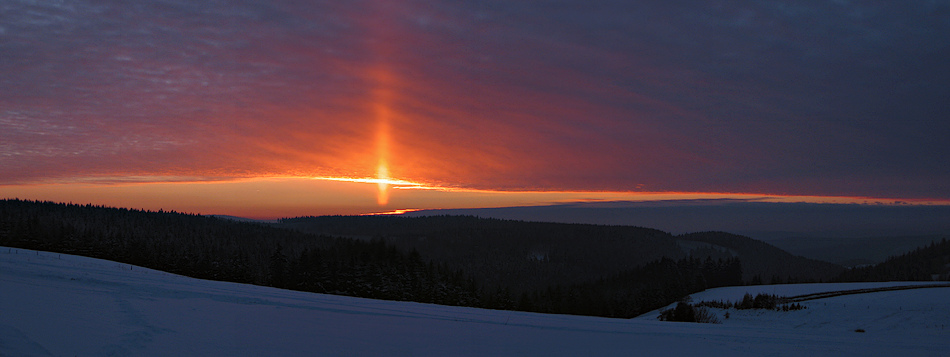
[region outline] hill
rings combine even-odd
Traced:
[[[529,311],[621,317],[631,317],[706,288],[744,283],[743,277],[774,276],[773,281],[800,281],[822,279],[821,273],[838,273],[833,266],[821,266],[743,237],[718,232],[676,237],[661,231],[637,227],[544,223],[448,216],[412,218],[396,217],[322,217],[287,219],[272,225],[169,212],[152,212],[85,205],[7,200],[0,201],[0,245],[78,254],[124,262],[199,278],[247,283],[306,291],[363,297]],[[341,237],[311,232],[328,232]]]
[[[825,261],[849,267],[882,263],[888,258],[904,254],[947,237],[946,235],[928,235],[924,236],[895,236],[854,238],[828,237],[795,237],[770,240],[769,243],[790,253],[813,259]]]
[[[322,292],[344,295],[448,304],[478,305],[477,291],[473,281],[463,273],[427,261],[417,254],[400,252],[380,241],[370,242],[301,233],[260,224],[172,212],[153,212],[97,206],[14,200],[0,200],[0,245],[76,254],[113,260],[198,278],[246,283],[307,291]]]
[[[693,251],[705,255],[710,255],[717,251],[724,252],[731,256],[739,256],[743,265],[743,280],[754,285],[765,283],[788,283],[829,280],[844,270],[841,266],[826,262],[809,259],[793,255],[767,243],[739,235],[722,232],[700,232],[676,236],[683,241],[704,243],[708,244],[709,249],[698,249]]]
[[[642,227],[532,222],[463,216],[434,216],[412,217],[384,216],[329,216],[325,217],[303,217],[280,220],[279,227],[317,234],[383,239],[406,251],[416,250],[427,257],[471,273],[488,284],[509,287],[515,292],[543,289],[557,285],[587,282],[610,277],[664,258],[677,260],[689,257],[704,260],[738,258],[742,265],[742,280],[750,283],[754,279],[779,282],[827,280],[840,274],[843,268],[835,265],[794,256],[766,243],[742,236],[719,232],[706,232],[674,236],[666,232]]]
[[[946,281],[950,280],[950,240],[944,239],[938,242],[932,242],[928,245],[899,256],[892,257],[877,265],[853,268],[846,271],[837,279],[841,281],[891,281],[895,280],[910,281],[924,281],[939,280]]]
[[[2,356],[119,355],[230,355],[334,356],[343,355],[481,356],[579,356],[681,355],[690,356],[940,356],[949,350],[950,288],[911,290],[848,296],[802,302],[808,309],[788,312],[737,310],[720,325],[662,322],[649,315],[629,320],[491,310],[366,299],[301,292],[242,284],[195,279],[116,262],[68,255],[0,247],[0,351]],[[851,288],[854,284],[797,284],[713,289],[696,295],[693,299],[730,299],[746,293],[781,291],[789,295]]]
[[[380,238],[405,251],[415,250],[424,256],[469,272],[489,286],[508,287],[518,294],[524,291],[542,289],[558,284],[580,283],[636,267],[664,257],[681,258],[683,254],[669,234],[657,230],[635,227],[547,223],[478,218],[470,216],[395,217],[391,216],[329,216],[288,219],[281,220],[280,227],[318,234]]]

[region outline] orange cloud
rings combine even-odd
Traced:
[[[174,181],[183,176],[203,180],[231,180],[286,176],[374,179],[376,205],[399,202],[393,181],[404,180],[433,186],[501,191],[635,191],[716,192],[838,196],[947,197],[949,179],[939,162],[946,146],[944,113],[937,104],[940,90],[903,96],[914,108],[854,109],[836,104],[865,103],[863,87],[844,99],[826,77],[797,72],[822,67],[779,52],[775,63],[723,61],[720,51],[743,53],[789,41],[770,42],[767,31],[735,48],[711,48],[735,32],[679,17],[678,5],[607,4],[581,8],[510,3],[471,9],[467,3],[373,1],[362,3],[273,1],[266,4],[235,4],[233,8],[162,7],[147,1],[138,7],[110,8],[106,14],[79,6],[69,15],[35,8],[30,16],[10,16],[9,39],[0,46],[11,57],[0,65],[5,76],[0,99],[0,184],[84,181],[127,176]],[[847,73],[876,83],[896,79]],[[33,16],[48,20],[50,27],[23,20]],[[874,126],[854,118],[879,118]],[[890,98],[888,84],[876,98]],[[678,11],[639,11],[642,6]]]

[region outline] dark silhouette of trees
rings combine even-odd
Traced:
[[[401,217],[396,216],[326,216],[282,219],[276,226],[310,233],[354,237],[363,239],[380,238],[406,252],[415,250],[430,259],[464,271],[476,278],[482,288],[493,291],[506,286],[517,304],[523,292],[543,291],[552,286],[586,283],[634,269],[663,258],[677,260],[691,257],[710,260],[737,258],[742,261],[743,282],[769,283],[812,282],[832,279],[845,269],[833,264],[794,256],[766,243],[742,236],[721,232],[703,232],[676,236],[653,229],[639,227],[533,222],[460,216]],[[694,247],[690,249],[683,248],[683,242]]]
[[[719,319],[714,314],[710,312],[704,307],[692,305],[685,301],[679,301],[674,308],[662,310],[657,318],[662,321],[686,322],[707,323],[720,323]]]
[[[753,285],[759,285],[769,283],[793,283],[816,282],[830,280],[842,273],[844,268],[835,264],[795,256],[767,243],[739,235],[723,232],[698,232],[676,236],[680,239],[716,245],[734,251],[742,261],[744,271],[743,280]]]
[[[0,199],[0,245],[75,254],[118,261],[198,278],[255,284],[305,291],[383,299],[554,313],[628,318],[668,305],[692,293],[709,288],[742,284],[749,275],[747,260],[760,266],[754,275],[773,276],[773,280],[805,280],[802,275],[793,275],[796,266],[821,267],[773,252],[774,247],[750,242],[750,238],[715,232],[677,237],[647,228],[525,222],[467,217],[311,217],[287,219],[273,225],[236,221],[171,211],[158,212],[97,206]],[[700,241],[704,247],[689,253],[680,248],[680,240]],[[783,271],[768,264],[767,259],[748,257],[757,253],[776,258],[774,264],[784,264]]]
[[[154,212],[96,206],[13,200],[1,200],[0,205],[0,244],[7,246],[59,252],[112,260],[198,278],[246,283],[309,291],[375,298],[418,301],[454,305],[479,305],[474,280],[459,271],[453,271],[442,265],[426,263],[418,253],[403,253],[380,240],[368,242],[303,233],[255,223],[238,222],[211,217],[162,211]]]
[[[519,310],[550,313],[602,316],[606,317],[629,318],[663,307],[690,294],[714,287],[741,285],[742,268],[739,259],[702,260],[697,258],[686,258],[679,260],[664,258],[640,267],[592,282],[564,286],[559,285],[543,290],[522,293],[517,304]],[[487,306],[494,308],[503,308],[499,306]],[[486,304],[493,300],[486,300]]]
[[[892,257],[881,263],[870,266],[852,268],[842,273],[836,280],[841,281],[930,281],[935,280],[950,281],[950,242],[945,238],[938,242],[932,242],[928,245],[896,257]]]

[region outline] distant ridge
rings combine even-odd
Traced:
[[[944,238],[950,238],[950,235],[929,235],[927,236],[898,236],[876,237],[844,238],[818,237],[792,237],[775,240],[770,243],[793,254],[834,263],[848,267],[854,267],[881,263],[890,257],[896,256],[910,252],[917,248],[926,246],[934,242],[938,242]]]
[[[309,233],[339,236],[383,239],[406,251],[417,251],[423,255],[474,274],[494,284],[522,287],[526,289],[542,289],[559,284],[584,282],[610,276],[662,258],[679,259],[687,257],[721,259],[738,257],[743,267],[743,281],[752,282],[754,278],[761,282],[814,281],[831,279],[843,271],[843,267],[834,264],[798,257],[766,243],[739,235],[721,232],[701,232],[676,236],[660,230],[642,227],[519,221],[468,216],[432,216],[412,217],[390,216],[326,216],[282,219],[277,226]],[[703,242],[706,248],[680,244],[683,241]]]
[[[225,215],[207,215],[207,216],[216,218],[229,220],[238,222],[259,223],[265,223],[269,224],[278,222],[278,220],[261,220],[235,216]]]
[[[855,204],[781,203],[733,199],[707,199],[701,200],[652,201],[640,202],[584,202],[537,206],[461,209],[425,210],[407,213],[406,216],[445,215],[473,215],[478,217],[550,222],[639,226],[655,228],[675,234],[708,231],[721,231],[734,233],[765,241],[790,237],[844,238],[950,234],[950,205],[889,205]]]
[[[707,243],[736,252],[743,264],[743,280],[754,285],[767,284],[794,283],[808,281],[826,281],[843,271],[842,267],[832,263],[795,256],[770,244],[744,236],[722,232],[699,232],[676,236],[680,239],[691,241]]]

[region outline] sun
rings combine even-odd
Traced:
[[[384,160],[380,160],[377,170],[376,176],[377,182],[377,202],[379,206],[384,206],[388,204],[389,198],[389,185],[391,181],[389,175],[388,166]]]

